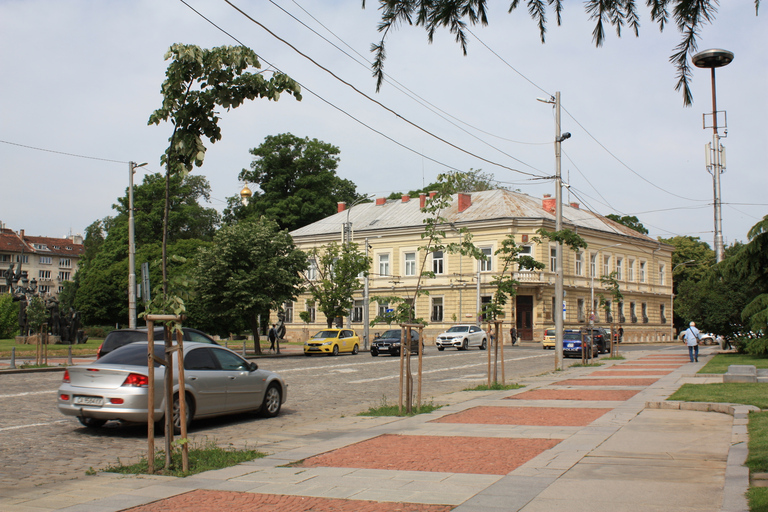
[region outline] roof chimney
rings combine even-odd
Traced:
[[[575,202],[571,202],[570,205],[572,208],[579,209],[579,203]]]
[[[409,202],[410,198],[410,196],[406,194],[403,194],[401,198],[403,203],[408,202]]]
[[[458,193],[458,212],[460,213],[464,211],[469,208],[472,204],[471,195],[467,193]]]
[[[340,201],[342,202],[337,202],[337,212],[339,213],[345,211],[346,207],[346,202]]]
[[[23,238],[25,235],[25,231],[26,230],[22,229],[19,231],[19,235],[23,240]]]
[[[550,196],[552,195],[548,194],[545,194],[543,199],[542,202],[542,208],[547,211],[551,213],[555,212],[555,199]]]
[[[386,198],[384,197],[378,197],[380,198],[376,198],[376,203],[375,201],[376,206],[384,205],[386,202]]]
[[[437,191],[429,191],[429,198],[432,199],[437,193]]]
[[[426,195],[425,193],[421,193],[419,194],[420,208],[424,208],[426,203]]]

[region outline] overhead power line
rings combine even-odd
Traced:
[[[3,140],[0,140],[0,143],[21,147],[38,151],[46,152],[68,156],[78,158],[79,158],[116,163],[127,164],[127,161],[123,161],[90,156],[54,150],[32,146],[22,144]]]

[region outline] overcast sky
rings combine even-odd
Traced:
[[[507,2],[491,2],[489,27],[473,27],[466,58],[449,33],[438,33],[430,46],[423,28],[401,27],[388,38],[386,71],[392,80],[377,95],[370,69],[353,50],[370,60],[369,45],[379,40],[377,2],[369,0],[364,11],[359,0],[235,0],[236,4],[279,36],[369,96],[420,127],[415,128],[337,80],[220,0],[187,0],[196,10],[261,56],[263,68],[276,67],[302,84],[304,99],[300,102],[287,95],[275,103],[257,100],[221,115],[222,140],[209,146],[203,167],[194,169],[212,183],[212,206],[220,210],[242,187],[236,176],[252,161],[248,150],[261,144],[266,136],[287,132],[318,139],[341,148],[338,174],[356,183],[359,192],[380,196],[422,187],[450,168],[484,170],[509,187],[536,197],[555,192],[553,181],[530,178],[555,174],[553,107],[535,100],[562,92],[562,130],[573,134],[563,145],[562,174],[572,187],[563,197],[602,214],[636,215],[654,236],[693,235],[713,245],[713,181],[704,164],[704,145],[712,140],[712,130],[702,128],[702,114],[712,110],[710,71],[693,68],[694,106],[684,108],[681,93],[674,91],[676,70],[667,60],[680,38],[672,25],[661,34],[640,2],[643,16],[639,39],[626,30],[620,39],[610,30],[605,46],[596,50],[591,41],[592,25],[580,4],[568,2],[560,28],[551,15],[546,44],[540,44],[537,27],[523,7],[507,15]],[[172,129],[168,123],[149,127],[146,120],[161,103],[160,89],[167,63],[163,58],[170,45],[176,42],[211,47],[238,43],[179,1],[0,0],[0,174],[0,222],[33,235],[58,236],[82,232],[91,222],[114,213],[111,207],[128,185],[128,161],[149,162],[135,175],[138,184],[145,172],[157,172]],[[768,143],[768,18],[755,15],[753,0],[730,0],[722,4],[715,23],[702,30],[699,49],[724,48],[736,54],[733,63],[717,71],[717,109],[727,111],[727,168],[722,177],[723,223],[725,244],[746,239],[747,230],[768,212],[766,154]],[[356,58],[358,63],[278,9],[277,4]],[[455,149],[426,132],[442,138],[476,156]],[[399,91],[404,87],[419,97],[415,100]]]

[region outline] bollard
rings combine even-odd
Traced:
[[[245,359],[246,355],[246,342],[247,341],[243,340],[242,349],[242,355]]]
[[[73,366],[72,353],[72,348],[70,344],[68,347],[68,352],[67,365],[71,366],[72,364]]]
[[[16,348],[14,347],[12,347],[10,369],[16,369],[15,360],[15,354]]]
[[[228,348],[228,341],[225,341],[225,348]]]

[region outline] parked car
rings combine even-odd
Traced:
[[[194,419],[258,410],[267,417],[277,416],[287,397],[287,386],[277,373],[259,369],[257,364],[246,360],[234,352],[218,345],[190,342],[183,345],[185,376],[186,422],[188,426]],[[64,373],[63,382],[58,391],[58,409],[64,415],[77,417],[84,426],[97,429],[111,419],[134,423],[146,423],[148,414],[148,378],[147,355],[148,346],[146,342],[134,342],[113,351],[90,364],[69,367]],[[155,362],[155,419],[160,422],[164,418],[165,404],[163,385],[165,368]],[[174,424],[176,432],[180,432],[178,372],[174,371]],[[154,353],[159,357],[164,357],[165,345],[157,344]],[[177,368],[177,353],[173,353],[173,368]]]
[[[342,352],[349,352],[354,355],[358,354],[359,350],[360,339],[353,329],[342,329],[332,328],[330,329],[322,329],[304,343],[304,352],[305,356],[310,356],[313,354],[330,354],[335,356]]]
[[[389,354],[395,356],[399,356],[400,352],[402,337],[402,329],[390,329],[374,339],[371,344],[371,354],[374,358],[380,354]],[[410,350],[412,354],[418,354],[419,348],[419,334],[418,330],[411,329],[411,335]]]
[[[609,335],[605,329],[601,327],[593,327],[591,329],[593,340],[599,354],[608,353],[610,350],[609,339]],[[555,331],[555,327],[551,327],[546,329],[542,345],[542,349],[555,349],[556,344]],[[564,332],[574,331],[578,332],[578,329],[565,329]],[[588,326],[586,329],[591,330]]]
[[[102,357],[116,349],[128,344],[148,340],[148,327],[134,329],[120,329],[114,330],[108,333],[104,341],[97,350],[97,359]],[[197,329],[182,327],[184,342],[194,342],[212,344],[217,345],[217,343],[208,335]],[[164,336],[164,327],[155,327],[154,332],[154,340],[162,343]]]
[[[564,331],[563,336],[563,356],[568,357],[572,356],[577,357],[582,357],[582,353],[583,349],[582,344],[582,330],[569,329]],[[584,334],[587,350],[591,350],[592,357],[595,358],[598,356],[598,349],[597,344],[593,342],[589,335],[586,333]]]
[[[544,333],[544,337],[542,343],[542,348],[546,350],[547,349],[555,349],[556,345],[556,338],[555,334],[556,332],[555,327],[551,327],[546,329]]]
[[[459,350],[466,350],[470,347],[478,346],[481,350],[485,350],[487,346],[487,333],[479,327],[475,325],[456,325],[437,336],[436,341],[437,350],[442,351],[446,348],[456,348]]]

